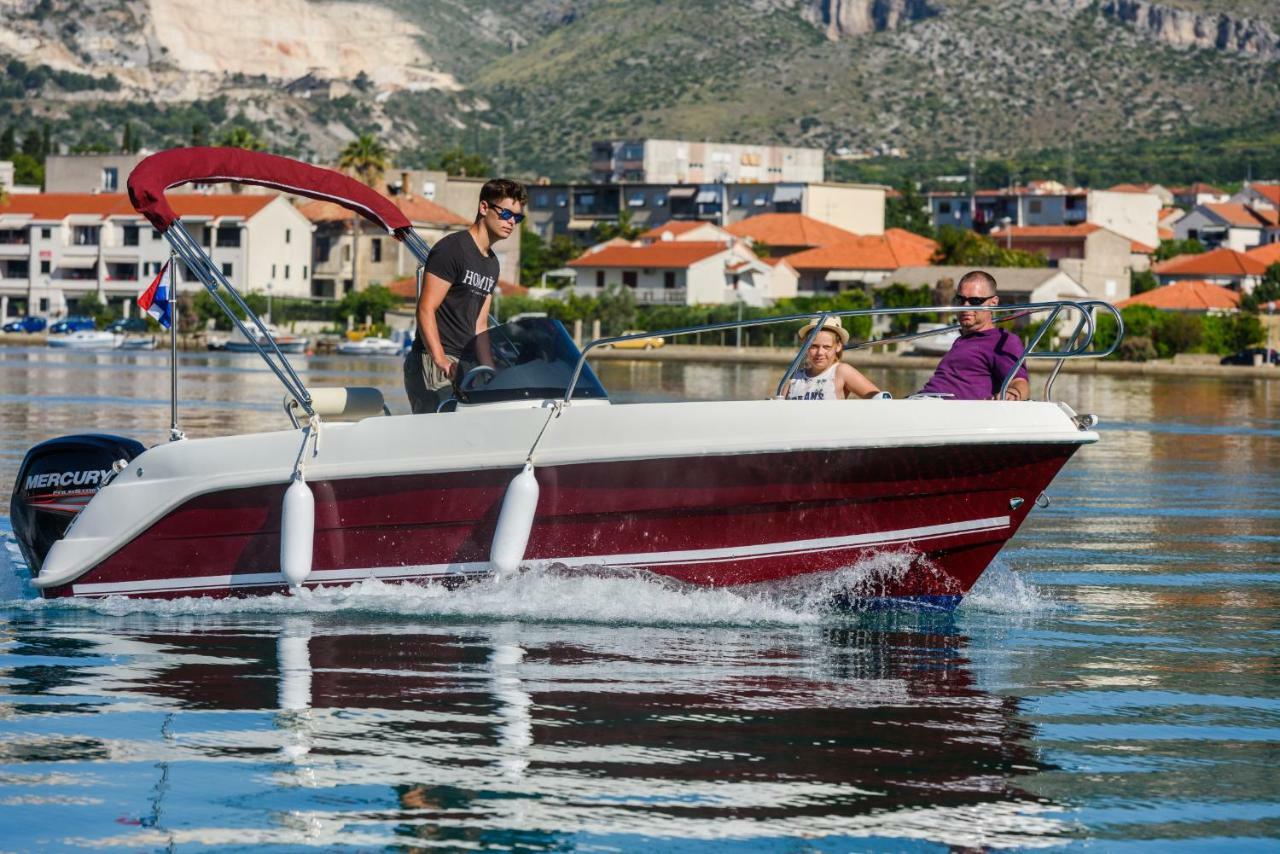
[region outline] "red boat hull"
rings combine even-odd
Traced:
[[[780,581],[849,567],[885,552],[901,553],[890,572],[869,574],[847,593],[854,599],[913,598],[953,605],[972,585],[1078,446],[1076,443],[857,449],[575,464],[537,469],[541,495],[525,561],[641,568],[697,586],[728,586]],[[311,482],[316,501],[313,571],[307,585],[349,584],[368,578],[453,582],[485,574],[498,511],[515,469]],[[183,504],[72,583],[44,591],[49,597],[119,595],[152,597],[258,595],[287,589],[278,571],[283,484],[210,493]]]

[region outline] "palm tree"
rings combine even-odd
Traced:
[[[342,151],[339,158],[339,167],[368,185],[373,186],[380,183],[389,165],[389,150],[372,134],[366,133],[349,143]],[[352,215],[352,272],[351,285],[354,290],[358,290],[358,239],[362,230],[359,215]]]
[[[235,147],[253,151],[261,151],[265,149],[265,144],[250,130],[242,126],[237,125],[224,132],[218,139],[218,145],[225,147]]]
[[[358,138],[347,145],[340,154],[339,167],[370,186],[380,183],[389,165],[390,155],[389,150],[372,134],[361,134]]]

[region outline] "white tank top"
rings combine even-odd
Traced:
[[[786,396],[787,400],[838,400],[839,396],[836,388],[835,373],[839,363],[836,363],[820,374],[812,377],[798,374],[793,377],[789,384]]]

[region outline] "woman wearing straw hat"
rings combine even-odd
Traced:
[[[851,397],[868,398],[879,396],[881,391],[859,371],[841,360],[844,345],[848,343],[849,335],[838,317],[828,317],[810,345],[805,363],[789,383],[784,396],[789,400],[839,400]],[[818,323],[816,318],[801,329],[798,336],[803,342]]]

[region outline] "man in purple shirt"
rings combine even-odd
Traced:
[[[1023,353],[1023,345],[1018,336],[1008,330],[996,328],[990,311],[967,310],[957,313],[961,336],[942,359],[933,375],[918,394],[945,395],[962,400],[992,399],[998,394],[1003,381]],[[986,271],[972,271],[960,279],[953,302],[957,306],[999,305],[995,279]],[[1028,400],[1030,391],[1026,366],[1020,366],[1005,395],[1006,400]]]

